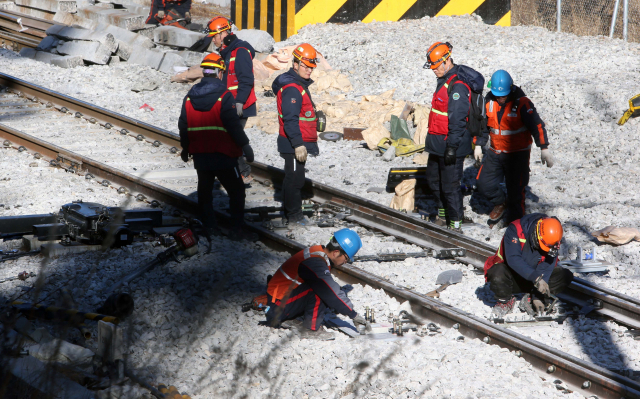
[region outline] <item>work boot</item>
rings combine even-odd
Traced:
[[[451,221],[449,227],[449,229],[457,233],[462,234],[463,234],[462,226],[462,222],[458,221]]]
[[[446,227],[447,226],[446,217],[446,209],[442,208],[438,208],[438,213],[435,218],[433,222],[435,224],[442,227]]]
[[[499,299],[496,304],[492,309],[491,318],[494,319],[503,319],[507,314],[511,313],[515,305],[516,298],[512,295],[511,298],[507,300],[503,300]]]
[[[493,209],[489,215],[489,219],[494,222],[499,220],[503,216],[506,209],[506,203],[501,203],[503,204],[496,205]]]

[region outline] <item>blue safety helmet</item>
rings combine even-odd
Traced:
[[[493,74],[489,83],[489,87],[494,95],[498,97],[507,96],[511,91],[511,87],[513,83],[512,78],[508,72],[504,70],[498,70]]]
[[[362,246],[362,242],[360,238],[357,233],[349,229],[345,228],[335,232],[333,237],[341,247],[343,251],[347,256],[350,263],[353,258]]]

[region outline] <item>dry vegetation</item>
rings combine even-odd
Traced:
[[[563,0],[562,5],[562,31],[582,36],[609,35],[615,0]],[[551,30],[556,30],[556,0],[513,0],[511,4],[512,8],[512,25],[530,25],[541,26]],[[640,2],[634,1],[629,1],[628,41],[640,42]],[[621,38],[623,29],[622,2],[621,0],[619,10],[614,37]]]

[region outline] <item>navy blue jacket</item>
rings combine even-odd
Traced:
[[[181,145],[183,149],[188,150],[189,144],[187,116],[185,103],[188,96],[194,109],[204,112],[211,109],[226,89],[226,85],[221,80],[211,77],[203,77],[201,81],[190,89],[183,101],[181,113],[178,123]],[[236,111],[235,101],[230,93],[223,98],[221,106],[221,118],[224,126],[229,134],[237,145],[242,147],[250,142],[243,129]],[[193,155],[195,169],[204,170],[216,170],[237,167],[238,163],[237,159],[221,153],[199,153]]]
[[[520,113],[522,121],[532,135],[533,138],[537,146],[542,149],[546,149],[549,143],[546,128],[530,99],[528,104],[523,104]],[[510,93],[507,98],[506,102],[510,102],[526,96],[522,89],[520,87],[513,85]],[[505,107],[501,107],[497,114],[498,122],[500,122],[505,111]],[[486,102],[493,101],[497,101],[493,93],[489,92],[486,97]]]
[[[299,264],[298,271],[298,275],[314,292],[325,304],[327,307],[332,309],[341,314],[354,318],[357,314],[351,302],[340,286],[332,277],[326,262],[321,258],[315,257],[311,257]]]
[[[310,155],[319,155],[319,148],[316,142],[304,142],[302,136],[300,129],[299,120],[302,103],[302,96],[299,90],[294,87],[289,87],[282,92],[282,110],[285,133],[287,137],[278,136],[277,142],[278,146],[278,151],[283,154],[290,154],[295,152],[294,148],[304,145]],[[281,88],[291,83],[296,83],[302,86],[311,99],[313,105],[309,87],[314,81],[310,79],[306,80],[299,76],[292,68],[288,71],[278,76],[274,81],[272,85],[272,89],[276,96]]]
[[[521,217],[520,221],[523,232],[527,241],[522,249],[517,232],[516,228],[512,223],[507,227],[504,236],[505,263],[522,277],[529,281],[534,282],[541,274],[547,283],[557,262],[557,257],[550,257],[544,252],[532,248],[531,242],[537,221],[547,215],[539,213],[535,213]]]
[[[223,79],[224,84],[227,85],[228,68],[230,61],[232,51],[239,48],[247,48],[249,52],[241,49],[236,53],[235,66],[235,70],[238,81],[238,88],[236,96],[236,102],[244,104],[247,100],[254,85],[253,63],[252,60],[255,56],[255,51],[251,45],[247,42],[239,39],[235,35],[231,34],[224,39],[230,44],[219,51],[225,62],[227,69],[224,74]],[[257,109],[256,102],[248,108],[243,110],[243,118],[253,117],[257,115]]]
[[[472,153],[472,137],[466,126],[470,108],[469,96],[470,94],[469,89],[463,84],[453,84],[449,93],[448,108],[448,115],[449,123],[447,136],[441,135],[427,135],[425,146],[425,150],[430,154],[439,156],[443,156],[447,145],[452,148],[456,148],[456,157],[463,157]],[[437,79],[437,85],[436,92],[443,86],[452,75],[459,74],[461,68],[469,74],[479,74],[472,69],[463,65],[455,65],[452,69],[442,77]],[[483,146],[486,142],[486,137],[482,139],[478,137],[477,144]]]

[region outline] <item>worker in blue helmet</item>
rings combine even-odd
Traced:
[[[362,241],[356,232],[345,228],[335,232],[327,245],[315,245],[300,251],[283,263],[268,282],[267,293],[267,322],[274,327],[292,328],[304,338],[313,338],[323,340],[333,339],[333,334],[322,329],[325,313],[328,308],[351,318],[356,325],[360,324],[365,325],[367,321],[355,311],[351,302],[341,287],[331,276],[331,268],[352,261],[355,255],[362,246]],[[302,321],[295,319],[301,316],[304,317]]]
[[[489,83],[490,91],[486,97],[486,107],[487,123],[490,134],[490,144],[477,177],[477,185],[479,193],[485,196],[494,206],[489,216],[490,224],[498,223],[503,217],[505,226],[525,215],[525,188],[528,184],[530,172],[529,165],[531,146],[534,141],[541,150],[541,162],[549,167],[554,164],[553,156],[548,148],[549,144],[546,128],[533,104],[520,87],[514,85],[511,75],[506,70],[498,70],[493,74]],[[506,197],[500,185],[505,180],[507,191]]]

